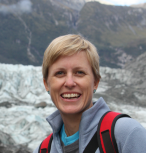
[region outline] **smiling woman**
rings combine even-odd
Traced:
[[[79,118],[82,114],[82,112],[89,108],[94,104],[90,103],[92,102],[92,98],[93,90],[97,88],[99,80],[95,80],[92,71],[92,69],[88,61],[85,51],[81,51],[71,56],[65,56],[61,57],[52,64],[49,69],[49,72],[47,80],[44,79],[44,83],[47,91],[50,91],[50,93],[52,100],[60,112],[63,120],[65,116],[65,119],[67,114],[73,115],[77,113]]]
[[[80,124],[75,122],[80,122],[80,120],[82,113],[93,105],[92,101],[92,97],[94,89],[97,89],[98,84],[100,79],[99,68],[99,57],[97,53],[96,48],[89,42],[78,35],[66,35],[55,39],[46,50],[45,52],[43,64],[44,83],[46,90],[50,92],[52,100],[60,112],[63,120],[67,120],[64,122],[70,122],[70,118],[72,122],[69,127],[65,126],[65,130],[68,131],[67,135],[71,135],[77,132]],[[72,131],[70,132],[71,127],[72,125]],[[73,117],[75,120],[72,119]]]
[[[43,64],[42,68],[43,76],[43,80],[46,91],[50,93],[51,98],[58,110],[48,117],[47,120],[51,126],[53,131],[53,140],[50,147],[50,153],[85,153],[87,149],[88,145],[96,133],[99,122],[103,115],[109,111],[109,109],[104,100],[101,98],[97,101],[93,103],[92,101],[92,97],[96,90],[98,86],[100,80],[99,61],[99,57],[96,49],[94,45],[79,35],[66,35],[57,38],[53,40],[46,50],[44,54]],[[123,117],[117,121],[114,129],[116,142],[117,142],[119,153],[144,153],[146,150],[146,132],[144,128],[138,123],[134,120],[127,117]],[[93,147],[95,153],[100,153],[99,148],[95,147],[99,145],[95,143]],[[39,146],[33,153],[43,153],[44,149],[39,149]]]

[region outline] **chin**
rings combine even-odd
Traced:
[[[83,110],[78,108],[79,109],[75,108],[65,108],[67,109],[61,110],[59,111],[63,114],[67,114],[65,115],[69,114],[72,115],[82,114],[84,111]]]

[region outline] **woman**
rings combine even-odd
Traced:
[[[82,153],[90,141],[97,129],[98,124],[100,119],[105,112],[109,111],[108,107],[102,98],[98,98],[100,99],[94,103],[92,101],[92,97],[96,90],[98,86],[100,80],[99,65],[99,57],[97,52],[95,46],[86,40],[82,37],[78,35],[66,35],[57,38],[53,40],[46,50],[44,54],[43,65],[42,69],[43,75],[43,79],[46,90],[50,95],[53,102],[58,110],[48,117],[47,120],[51,126],[53,131],[53,140],[51,146],[51,153]],[[125,117],[120,119],[116,123],[114,133],[118,147],[119,153],[146,153],[146,131],[139,123],[132,119]],[[38,153],[38,148],[33,152]],[[100,153],[98,148],[95,153]]]

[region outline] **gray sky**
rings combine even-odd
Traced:
[[[106,1],[111,3],[115,5],[129,5],[142,3],[146,3],[146,0],[106,0]]]

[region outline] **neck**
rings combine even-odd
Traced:
[[[81,119],[81,115],[78,114],[78,115],[73,114],[75,115],[70,114],[66,115],[65,114],[61,114],[64,124],[65,132],[67,136],[70,136],[76,133],[79,129],[79,127]]]

